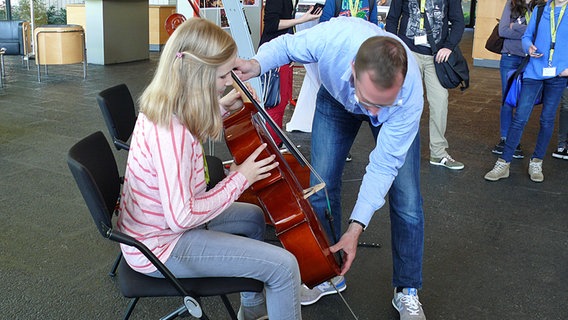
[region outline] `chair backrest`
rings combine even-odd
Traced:
[[[103,133],[99,131],[97,131],[78,142],[69,150],[67,160],[68,165],[78,186],[96,225],[100,233],[105,237],[110,237],[107,233],[112,226],[112,216],[118,199],[120,195],[121,184],[118,170],[114,155]]]
[[[118,150],[123,149],[128,150],[129,146],[127,142],[131,135],[135,125],[137,116],[134,102],[131,94],[126,84],[120,84],[106,89],[97,94],[96,98],[99,106],[103,114],[104,119],[115,146]]]

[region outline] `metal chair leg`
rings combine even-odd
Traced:
[[[116,271],[121,260],[122,256],[122,252],[120,251],[118,255],[113,264],[113,266],[111,270],[108,275],[111,277],[117,276],[116,275]]]

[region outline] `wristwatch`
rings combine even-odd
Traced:
[[[363,229],[364,232],[366,228],[366,225],[363,223],[359,221],[354,219],[350,219],[348,222],[348,224],[355,223],[360,225]]]

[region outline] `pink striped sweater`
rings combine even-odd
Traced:
[[[160,127],[147,119],[144,114],[140,113],[132,136],[128,158],[117,226],[119,230],[140,240],[163,262],[167,260],[182,233],[205,223],[222,213],[224,209],[234,202],[248,186],[247,179],[240,173],[234,171],[214,188],[206,192],[204,173],[203,151],[200,142],[174,117],[169,127]],[[157,270],[138,250],[122,244],[121,248],[127,262],[135,270],[145,274]]]

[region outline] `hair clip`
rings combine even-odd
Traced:
[[[176,55],[177,58],[182,58],[183,57],[183,53],[181,52],[177,52]]]

